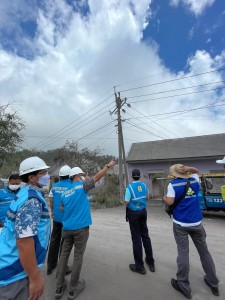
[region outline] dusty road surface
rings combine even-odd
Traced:
[[[130,236],[129,225],[125,221],[125,208],[123,207],[96,210],[92,212],[93,224],[90,229],[90,235],[85,254],[81,276],[86,282],[86,289],[75,299],[82,300],[145,300],[149,299],[156,300],[184,300],[185,298],[171,287],[170,278],[175,276],[176,272],[176,245],[173,237],[172,226],[172,222],[164,211],[164,206],[151,203],[148,207],[148,224],[153,247],[156,269],[156,273],[151,273],[146,265],[147,274],[143,275],[131,272],[128,265],[133,262],[132,246]],[[206,229],[208,246],[212,254],[217,269],[217,273],[220,280],[220,297],[213,296],[210,290],[203,281],[203,277],[204,273],[202,269],[198,254],[190,240],[190,280],[192,288],[192,300],[200,300],[225,299],[225,213],[217,213],[211,214],[207,213],[204,218],[203,223]],[[46,274],[46,264],[43,269],[43,273],[46,280],[45,294],[43,295],[42,300],[53,300],[55,289],[55,272],[48,276]],[[67,299],[67,289],[61,299]],[[73,254],[71,252],[70,261],[71,266]]]

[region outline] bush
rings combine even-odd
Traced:
[[[95,195],[93,204],[92,205],[93,208],[104,208],[115,207],[121,205],[120,201],[119,200],[119,189],[118,180],[117,176],[109,174],[108,173],[105,177],[104,184],[101,190],[98,194]]]

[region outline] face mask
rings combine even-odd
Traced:
[[[85,181],[85,177],[84,176],[80,176],[81,180],[84,181]]]
[[[20,185],[10,185],[9,183],[9,189],[13,191],[15,191],[20,188]]]
[[[51,177],[47,174],[39,178],[38,183],[38,184],[40,187],[47,186],[49,182],[50,178]]]

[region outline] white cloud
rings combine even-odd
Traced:
[[[89,15],[84,17],[78,12],[73,11],[64,1],[58,1],[48,0],[45,8],[37,10],[37,33],[32,45],[34,49],[38,49],[38,55],[31,61],[0,49],[0,102],[5,103],[10,99],[18,102],[17,106],[27,126],[25,134],[27,138],[24,147],[33,147],[43,140],[29,136],[51,136],[54,132],[59,138],[55,144],[50,138],[48,142],[39,144],[39,148],[44,150],[63,145],[66,137],[79,139],[97,129],[102,128],[97,141],[95,133],[91,134],[88,139],[81,140],[83,146],[104,148],[106,153],[117,155],[117,138],[115,122],[105,127],[116,116],[110,116],[108,111],[114,109],[115,105],[114,95],[91,112],[87,113],[92,107],[97,105],[113,93],[113,86],[118,84],[117,91],[157,82],[170,81],[183,76],[189,76],[219,68],[225,61],[225,52],[215,57],[204,51],[198,51],[188,59],[186,70],[177,74],[167,69],[159,57],[156,43],[146,44],[141,41],[143,28],[149,15],[149,1],[123,1],[109,0],[105,1],[95,0],[89,1]],[[154,139],[158,136],[174,138],[173,132],[179,137],[220,132],[224,130],[224,122],[220,120],[218,116],[224,116],[223,106],[213,109],[194,111],[191,115],[193,122],[187,119],[188,114],[182,115],[183,121],[175,121],[181,116],[173,117],[165,115],[150,118],[161,124],[163,128],[145,118],[131,121],[137,125],[156,134],[142,133],[140,129],[131,127],[128,123],[124,122],[125,145],[127,150],[132,141],[144,141]],[[146,115],[153,115],[173,111],[193,108],[211,103],[225,98],[223,94],[218,95],[214,90],[207,93],[191,94],[186,96],[169,98],[159,100],[133,103],[131,108],[126,108],[126,113],[121,116],[125,119],[141,116],[135,109]],[[137,101],[144,98],[129,98],[135,95],[146,94],[214,82],[221,80],[221,75],[218,71],[200,76],[192,77],[181,80],[121,93],[121,97],[128,97],[128,102]],[[182,91],[164,93],[145,97],[146,99],[196,91],[201,87]],[[211,119],[216,113],[218,118],[206,131],[206,123],[197,118]],[[75,122],[63,131],[60,130],[71,122]],[[222,83],[216,83],[213,87],[222,85]],[[118,85],[126,82],[129,84]]]
[[[203,13],[206,8],[212,5],[215,1],[216,0],[170,0],[170,4],[174,6],[179,6],[177,5],[182,4],[188,8],[191,12],[197,16]]]

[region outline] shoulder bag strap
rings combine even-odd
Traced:
[[[173,209],[178,205],[185,196],[190,186],[190,180],[188,177],[187,185],[186,183],[185,188],[183,194],[181,196],[172,206]]]

